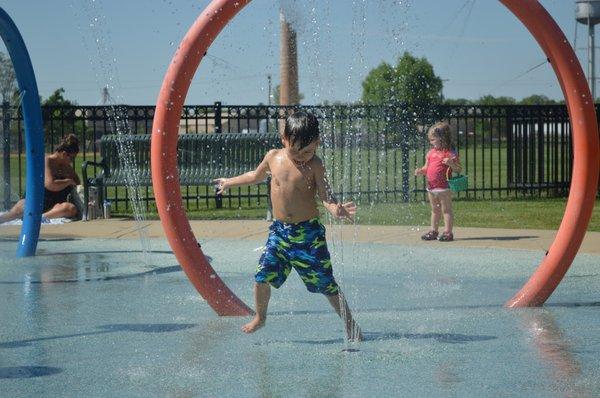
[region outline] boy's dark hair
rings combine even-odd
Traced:
[[[283,137],[293,145],[298,141],[300,142],[300,149],[301,149],[307,146],[319,137],[320,133],[318,119],[313,114],[302,111],[297,111],[287,118],[285,124]]]

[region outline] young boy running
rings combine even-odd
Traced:
[[[232,178],[219,178],[215,180],[219,194],[232,187],[260,183],[266,179],[268,173],[271,173],[271,198],[275,220],[269,229],[269,235],[265,249],[260,259],[255,278],[254,292],[256,313],[253,319],[241,328],[246,333],[252,333],[265,325],[271,286],[278,288],[284,283],[292,268],[296,270],[309,291],[324,294],[338,315],[346,320],[345,329],[348,340],[362,340],[362,333],[353,318],[341,291],[333,276],[331,261],[325,238],[325,228],[319,219],[319,212],[315,198],[317,194],[324,206],[334,217],[351,220],[356,211],[356,205],[352,202],[342,204],[337,202],[326,179],[323,162],[315,153],[319,143],[319,123],[314,115],[304,112],[297,112],[287,118],[282,138],[283,148],[270,150],[255,170]]]

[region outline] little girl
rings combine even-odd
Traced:
[[[462,169],[458,159],[458,155],[454,146],[451,135],[450,125],[445,122],[438,122],[429,128],[428,133],[428,138],[432,148],[426,155],[426,161],[424,166],[415,170],[415,175],[425,175],[426,177],[428,196],[431,206],[431,230],[421,237],[424,240],[452,241],[454,239],[452,231],[453,226],[452,193],[448,186],[447,177],[447,172],[449,168],[454,172],[460,172]],[[443,214],[445,230],[440,236],[438,230],[442,212]]]

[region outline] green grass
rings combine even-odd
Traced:
[[[552,199],[535,197],[531,199],[486,199],[472,200],[462,198],[454,201],[455,211],[455,222],[457,226],[476,227],[540,229],[557,229],[564,213],[565,199]],[[334,188],[339,191],[342,186],[347,189],[390,188],[399,186],[399,176],[389,171],[399,168],[401,154],[399,150],[377,151],[364,149],[362,152],[354,151],[329,153],[331,164],[329,168]],[[425,201],[407,204],[387,203],[360,206],[357,220],[359,224],[427,226],[429,222],[429,205]],[[470,150],[463,154],[463,165],[471,166],[469,187],[483,188],[483,175],[487,176],[485,187],[489,187],[494,180],[494,185],[506,186],[506,152],[504,148],[494,149],[481,147],[476,150]],[[190,219],[262,219],[266,213],[266,203],[263,199],[261,205],[255,205],[255,199],[243,199],[239,209],[237,199],[233,200],[230,208],[228,200],[224,200],[224,209],[214,209],[214,199],[208,200],[208,207],[203,199],[185,201]],[[18,191],[18,158],[15,154],[11,159],[11,177],[13,197]],[[593,231],[600,231],[600,209],[598,200],[588,230]],[[182,188],[182,194],[193,197],[206,194],[206,187]],[[126,187],[108,188],[108,198],[126,197]],[[409,159],[412,175],[412,165],[422,165],[422,154],[411,152]],[[122,202],[119,208],[113,208],[113,215],[118,216],[131,216],[131,210],[125,210]],[[257,194],[256,187],[244,187],[231,193]],[[423,188],[423,178],[411,178],[411,188]],[[153,219],[158,218],[152,202],[146,218]],[[142,196],[153,196],[151,187],[141,187]],[[76,157],[76,171],[80,173],[82,157]],[[343,179],[344,175],[359,176],[351,179]],[[26,173],[23,166],[20,174]],[[213,188],[209,187],[207,191],[212,193]],[[0,195],[4,187],[0,185]],[[94,154],[88,154],[89,160]]]
[[[562,199],[537,199],[535,200],[502,200],[498,201],[482,200],[475,201],[459,200],[454,200],[455,226],[462,227],[502,228],[515,229],[544,229],[555,230],[559,227],[564,211],[566,200]],[[430,208],[427,202],[394,205],[390,203],[360,206],[357,219],[357,224],[429,226]],[[254,206],[254,207],[214,209],[216,208],[190,210],[187,215],[191,219],[217,219],[230,220],[253,219],[264,219],[266,212],[266,206]],[[600,201],[596,201],[596,205],[589,225],[588,230],[600,232]],[[152,211],[147,214],[147,219],[158,219],[157,213]],[[129,216],[129,213],[120,213],[115,216]]]
[[[379,150],[353,147],[345,149],[322,148],[320,153],[325,160],[331,185],[336,192],[344,191],[349,192],[400,191],[402,187],[402,151],[396,147]],[[520,194],[513,191],[505,190],[492,192],[482,190],[492,188],[509,188],[507,169],[507,151],[504,142],[496,145],[472,145],[460,149],[464,173],[469,175],[469,187],[481,191],[468,193],[470,199],[515,197]],[[559,166],[563,160],[553,155],[550,146],[547,146],[544,171],[548,179],[560,181],[568,180],[569,168],[565,167],[565,176]],[[413,177],[414,168],[424,165],[424,152],[420,150],[411,150],[408,154],[409,189],[424,189],[424,177]],[[10,174],[13,195],[18,192],[19,173],[24,186],[25,166],[25,157],[20,158],[21,167],[19,171],[19,157],[13,153],[10,161],[11,165]],[[125,195],[125,187],[120,187],[113,189],[109,189],[108,198],[117,196],[122,199]],[[83,156],[77,156],[74,169],[80,174]],[[86,159],[93,159],[94,153],[86,153]],[[3,165],[0,163],[0,177],[3,177]],[[538,171],[535,167],[531,172],[536,176]],[[0,183],[0,198],[4,188]],[[461,193],[460,197],[465,198],[467,194]],[[147,189],[143,186],[142,193]],[[532,177],[535,182],[537,177]]]
[[[485,200],[472,201],[462,200],[454,201],[455,225],[461,227],[504,228],[513,229],[547,229],[554,230],[558,228],[563,217],[566,200],[562,199],[534,200],[501,200],[497,201]],[[429,225],[430,207],[428,203],[412,203],[408,204],[384,204],[376,205],[371,208],[362,209],[361,223],[383,225]],[[600,231],[600,201],[597,200],[588,229],[590,231]]]

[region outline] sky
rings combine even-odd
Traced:
[[[186,99],[188,105],[203,105],[219,101],[229,105],[249,105],[269,102],[268,75],[272,80],[272,88],[279,82],[279,11],[282,7],[298,31],[299,77],[304,104],[317,104],[327,101],[354,102],[361,98],[361,83],[370,70],[383,62],[394,64],[405,50],[418,57],[425,57],[433,65],[435,73],[444,80],[444,97],[476,99],[484,95],[509,96],[519,99],[532,94],[541,94],[557,99],[563,98],[555,75],[536,42],[516,18],[498,0],[253,0],[227,26],[212,45],[197,71]],[[82,105],[100,104],[102,87],[108,86],[111,97],[118,103],[137,105],[154,105],[165,73],[178,44],[200,13],[211,2],[207,0],[3,0],[1,5],[14,21],[24,38],[35,70],[40,95],[45,99],[57,88],[65,88],[65,97]],[[550,13],[573,45],[577,33],[577,53],[582,64],[586,65],[585,26],[575,27],[575,0],[539,0]]]

